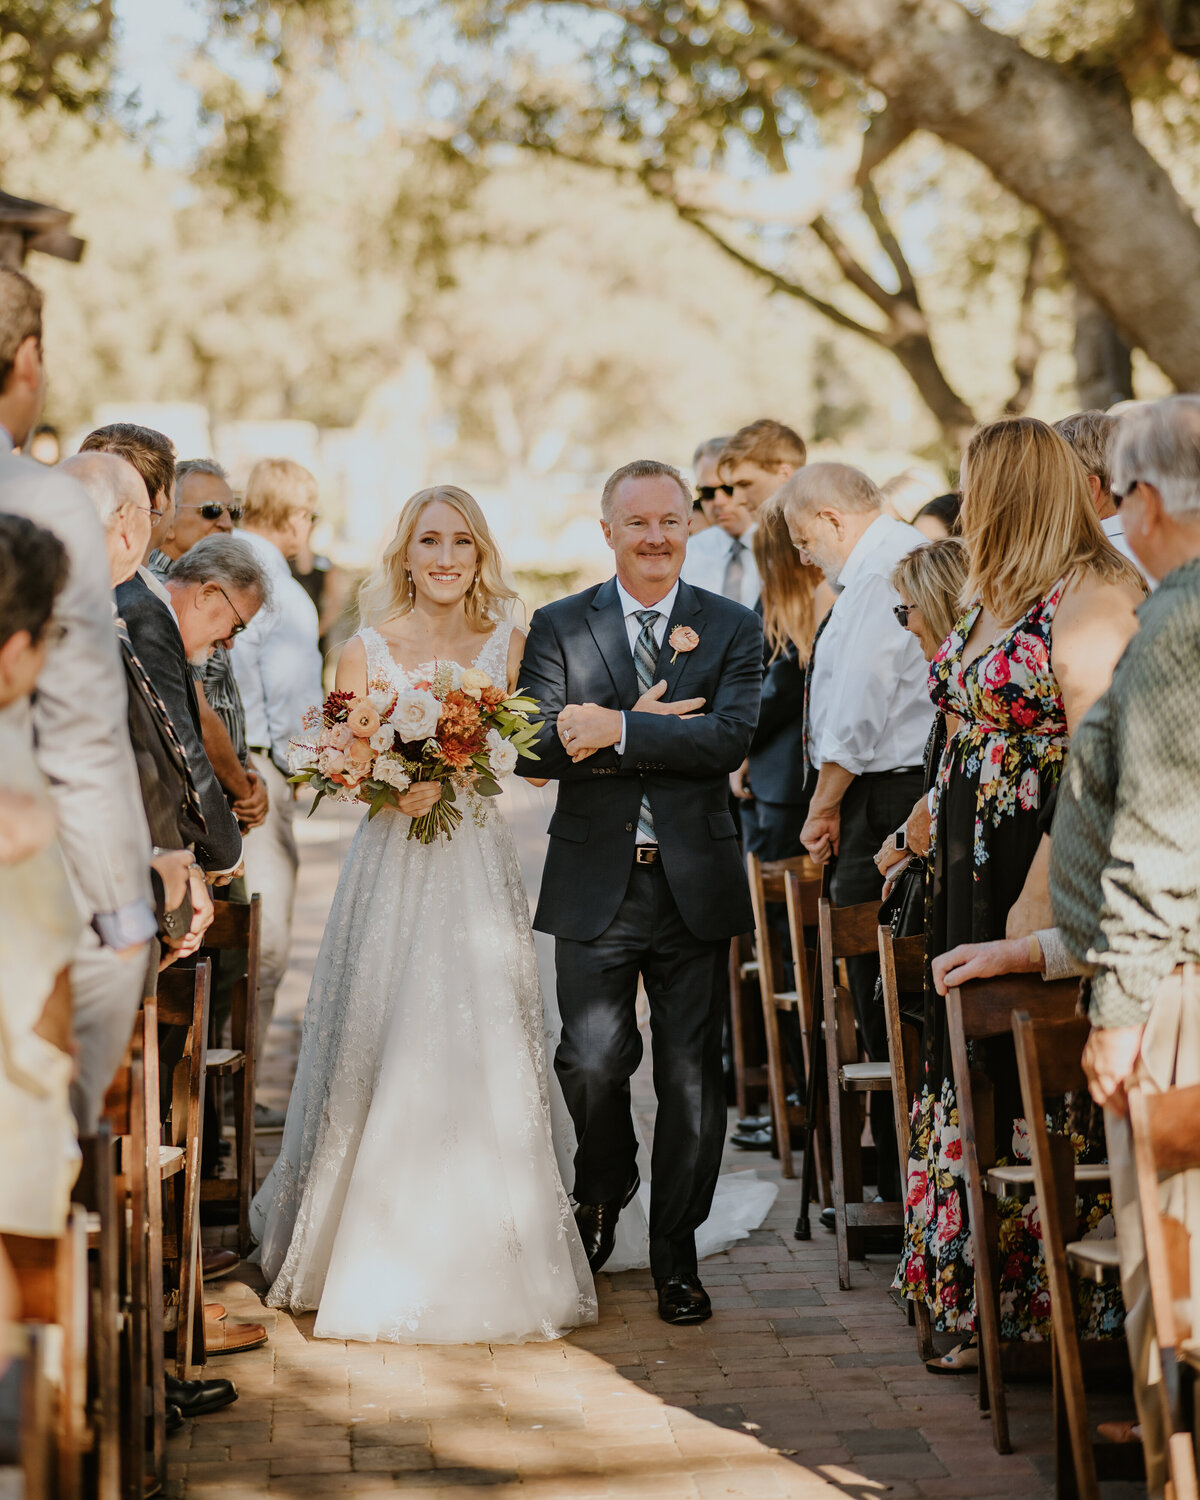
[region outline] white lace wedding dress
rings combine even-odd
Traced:
[[[543,1010],[525,887],[512,832],[492,798],[460,801],[466,815],[451,839],[426,846],[406,838],[410,820],[392,811],[360,822],[341,874],[315,970],[280,1156],[254,1202],[253,1220],[269,1285],[268,1305],[299,1311],[317,1308],[317,1337],[431,1343],[515,1342],[552,1339],[597,1317],[594,1288],[555,1158],[551,1130]],[[370,680],[401,689],[414,681],[395,664],[381,635],[362,629]],[[511,625],[499,626],[473,663],[504,683]]]

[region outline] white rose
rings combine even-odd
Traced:
[[[391,723],[397,737],[406,742],[423,740],[435,734],[440,716],[441,709],[438,700],[432,693],[425,690],[409,690],[399,694],[392,716]]]
[[[309,740],[305,738],[290,741],[287,759],[290,772],[295,774],[315,766],[318,761],[318,752],[316,746]]]
[[[380,726],[379,730],[369,738],[369,745],[373,751],[382,752],[390,751],[394,742],[395,732],[390,724],[385,723]]]
[[[384,753],[377,760],[372,775],[373,779],[390,786],[401,792],[405,791],[411,783],[411,778],[405,770],[401,758]]]
[[[512,774],[520,757],[514,745],[493,728],[488,732],[487,741],[491,767],[496,777],[503,777]]]
[[[367,700],[375,711],[382,717],[387,712],[394,700],[395,694],[389,691],[377,690],[368,695]]]

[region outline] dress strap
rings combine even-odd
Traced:
[[[1037,610],[1043,623],[1048,627],[1052,624],[1058,607],[1064,594],[1072,572],[1062,576],[1041,602]]]
[[[512,620],[500,622],[482,649],[477,659],[477,665],[488,673],[497,687],[507,689],[507,666],[509,645],[514,627]]]
[[[394,676],[395,663],[385,640],[375,628],[370,626],[362,626],[358,633],[363,642],[366,656],[368,685],[372,685],[380,680],[386,683],[391,683]]]

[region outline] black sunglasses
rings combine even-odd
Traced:
[[[733,492],[731,485],[717,485],[715,486],[697,486],[696,493],[697,500],[702,502],[711,501],[720,493],[731,497]]]
[[[243,505],[236,503],[207,502],[201,505],[179,506],[178,509],[196,509],[205,521],[215,521],[219,519],[223,512],[228,512],[231,522],[237,524],[241,520],[243,513]]]
[[[892,611],[895,617],[902,628],[908,628],[909,613],[918,606],[913,605],[902,605],[892,606]]]
[[[1111,492],[1114,508],[1119,510],[1122,504],[1137,488],[1143,481],[1136,479],[1130,482],[1124,491],[1119,492],[1114,488]]]

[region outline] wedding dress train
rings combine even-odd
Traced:
[[[409,819],[389,812],[359,823],[331,907],[305,1014],[301,1050],[279,1158],[255,1200],[253,1216],[271,1306],[316,1311],[317,1337],[432,1343],[511,1342],[553,1338],[596,1317],[595,1291],[555,1158],[551,1133],[544,1018],[525,887],[512,833],[495,803],[506,799],[466,799],[467,814],[449,842],[408,841]],[[363,629],[369,676],[398,690],[411,686],[377,631]],[[503,684],[511,626],[501,625],[473,663]]]

